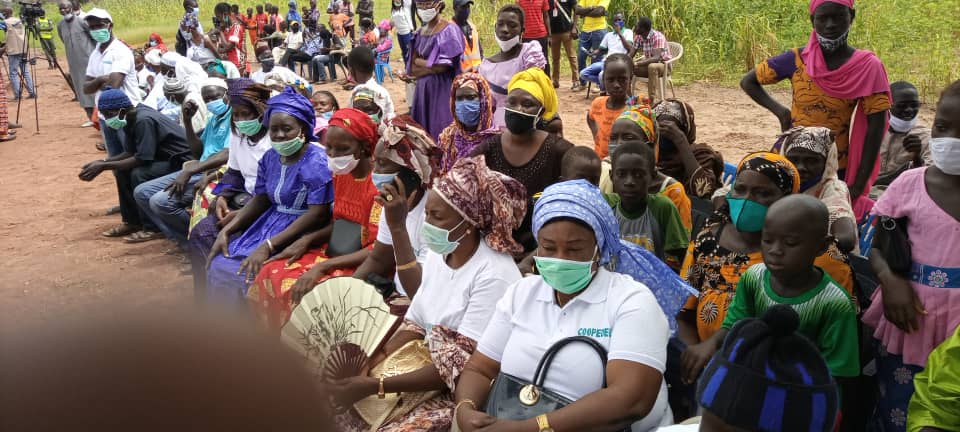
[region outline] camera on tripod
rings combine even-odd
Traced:
[[[28,2],[20,1],[21,9],[20,13],[22,21],[28,26],[37,24],[37,18],[45,18],[45,12],[40,1],[32,2]]]

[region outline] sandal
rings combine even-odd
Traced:
[[[160,232],[156,231],[150,231],[140,230],[124,238],[124,242],[131,244],[142,243],[150,241],[157,240],[165,238],[164,234]]]
[[[574,82],[571,88],[571,91],[576,92],[581,91],[582,89],[582,87],[579,82]]]
[[[98,151],[100,151],[105,152],[106,150],[105,144],[102,142],[97,142],[95,146]]]
[[[121,237],[129,235],[139,232],[141,227],[133,225],[124,223],[123,224],[116,226],[105,232],[101,233],[102,236],[110,238],[114,238]]]

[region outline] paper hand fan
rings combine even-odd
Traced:
[[[349,277],[331,278],[318,285],[302,299],[300,303],[293,311],[290,319],[281,330],[281,338],[285,343],[304,356],[319,378],[333,380],[359,375],[367,364],[369,358],[393,332],[399,323],[400,317],[390,314],[389,307],[374,287],[361,280]]]

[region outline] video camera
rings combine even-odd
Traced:
[[[35,25],[38,18],[45,18],[45,11],[39,1],[33,2],[28,2],[20,1],[21,9],[20,13],[22,21],[28,25]]]

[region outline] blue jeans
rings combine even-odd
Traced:
[[[325,55],[320,54],[313,57],[310,64],[311,75],[314,81],[322,80],[327,81],[327,75],[325,68],[329,71],[331,81],[337,79],[335,56]]]
[[[28,63],[22,54],[18,55],[8,54],[9,78],[13,86],[14,94],[14,98],[20,99],[22,91],[20,79],[21,73],[24,78],[28,93],[32,97],[36,97],[35,89],[32,77],[29,70]]]
[[[412,32],[407,34],[397,36],[399,45],[400,45],[402,56],[405,66],[409,60],[410,44],[412,40]]]
[[[598,49],[603,39],[607,32],[606,30],[598,30],[590,32],[579,32],[578,68],[581,71],[587,67],[587,58],[592,50]],[[580,84],[586,84],[582,80]]]
[[[151,222],[168,238],[186,245],[190,219],[187,209],[192,205],[195,191],[195,185],[204,174],[199,173],[192,176],[187,184],[182,197],[176,198],[164,189],[174,182],[182,171],[177,171],[141,184],[134,191],[134,197],[141,212]]]
[[[580,71],[580,78],[581,82],[588,81],[599,85],[601,90],[603,90],[602,78],[603,66],[603,61],[599,61],[593,63]]]

